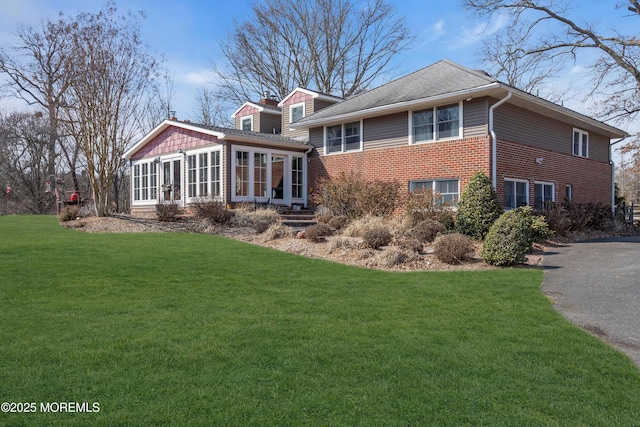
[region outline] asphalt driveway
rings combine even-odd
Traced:
[[[627,354],[640,368],[640,235],[595,240],[548,248],[543,260],[544,271],[543,292],[557,301],[554,308],[575,324],[599,337]]]

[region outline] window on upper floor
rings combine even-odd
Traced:
[[[331,126],[327,126],[325,129],[325,153],[336,153],[361,150],[362,143],[361,138],[361,122],[354,122]]]
[[[504,185],[504,209],[508,210],[523,206],[528,206],[528,181],[516,180],[505,180]]]
[[[305,106],[304,102],[299,104],[291,105],[290,108],[290,115],[289,119],[290,123],[292,123],[303,118],[305,114]]]
[[[422,180],[410,181],[409,186],[409,190],[412,192],[419,190],[432,190],[436,196],[435,200],[437,205],[457,206],[459,195],[459,180],[455,179],[439,179],[437,180]]]
[[[252,116],[248,116],[246,117],[242,117],[241,120],[241,130],[246,131],[253,131],[253,118]]]
[[[461,135],[460,124],[461,126],[461,108],[460,103],[426,109],[412,112],[410,116],[411,127],[410,132],[413,138],[413,143],[428,141],[434,141],[443,139],[456,138]]]
[[[588,157],[589,134],[585,131],[579,129],[573,128],[573,155],[583,157]]]

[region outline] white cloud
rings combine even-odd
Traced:
[[[460,36],[454,41],[453,46],[454,49],[463,49],[475,44],[496,33],[506,25],[508,21],[507,15],[503,14],[499,14],[494,19],[477,23],[472,28],[462,27],[460,31]]]

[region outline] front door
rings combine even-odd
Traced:
[[[183,175],[182,170],[182,158],[174,158],[162,162],[162,199],[166,202],[177,202],[182,205],[182,179]]]

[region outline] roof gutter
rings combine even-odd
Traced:
[[[492,139],[492,151],[491,155],[492,167],[492,183],[494,190],[497,188],[497,137],[494,128],[494,110],[501,105],[509,100],[512,96],[512,92],[508,91],[506,96],[502,99],[496,103],[491,106],[489,110],[489,129]]]

